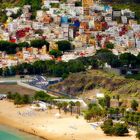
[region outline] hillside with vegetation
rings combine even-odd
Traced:
[[[121,76],[116,75],[107,73],[101,70],[89,70],[89,71],[77,73],[71,74],[62,82],[61,83],[48,87],[54,90],[59,91],[66,93],[68,93],[74,95],[78,95],[94,89],[103,89],[101,90],[105,93],[112,95],[118,95],[118,94],[126,97],[127,96],[136,97],[140,97],[139,92],[140,94],[140,81],[139,81],[132,79],[127,79]]]
[[[130,10],[135,12],[136,19],[137,19],[139,23],[140,21],[140,0],[103,0],[102,2],[106,4],[106,3],[109,4],[115,9],[121,10],[122,9],[130,9]]]
[[[31,5],[35,4],[33,5],[41,3],[43,1],[41,0],[0,0],[0,6],[2,6],[2,8],[11,7],[21,5],[31,4]],[[38,5],[38,6],[39,6],[40,5]]]
[[[4,11],[5,8],[9,8],[17,6],[17,7],[21,7],[25,5],[31,5],[32,9],[31,8],[32,12],[31,10],[32,14],[33,19],[34,18],[36,14],[36,10],[40,10],[42,5],[42,0],[0,0],[0,22],[2,22],[2,23],[6,21],[7,19],[7,17]]]

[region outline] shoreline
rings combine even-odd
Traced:
[[[40,140],[49,140],[47,139],[42,137],[34,134],[35,133],[31,133],[26,131],[12,126],[5,123],[0,123],[0,131],[2,131],[3,133],[3,131],[13,135],[16,136],[21,137],[23,140],[23,138],[26,139],[26,138],[30,140],[33,139],[37,140],[35,139]]]
[[[18,114],[18,110],[22,112],[27,110],[30,106],[26,106],[24,107],[18,108],[11,102],[6,101],[4,100],[5,101],[0,101],[0,124],[12,127],[18,129],[19,131],[27,133],[38,137],[44,140],[94,140],[112,140],[113,137],[113,140],[136,140],[134,133],[131,132],[129,136],[124,137],[106,136],[102,131],[100,128],[95,129],[81,117],[78,118],[80,119],[76,119],[75,115],[71,116],[70,114],[64,115],[66,114],[62,113],[62,118],[59,119],[54,117],[55,114],[58,113],[58,110],[48,110],[44,112],[35,112],[36,116],[21,116]]]
[[[10,127],[18,130],[18,131],[26,133],[30,135],[36,136],[42,139],[43,140],[51,140],[46,138],[42,136],[40,136],[38,135],[33,132],[30,132],[33,130],[27,130],[27,127],[26,130],[22,127],[19,127],[23,125],[17,125],[19,126],[15,125],[15,122],[9,119],[4,117],[5,116],[0,115],[0,125],[7,126],[5,127]],[[2,120],[2,121],[1,122],[1,120]]]

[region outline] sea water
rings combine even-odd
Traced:
[[[0,140],[43,140],[41,138],[31,135],[28,134],[20,131],[16,129],[6,126],[2,125],[0,125]]]

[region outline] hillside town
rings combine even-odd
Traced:
[[[74,1],[69,1],[66,3],[59,2],[59,0],[43,0],[42,10],[37,10],[35,19],[31,19],[32,14],[31,12],[31,5],[24,5],[23,8],[19,7],[7,8],[3,11],[5,11],[8,18],[6,23],[1,23],[0,30],[0,40],[10,42],[16,44],[26,42],[30,44],[32,40],[38,39],[39,40],[46,40],[49,42],[48,45],[44,45],[40,48],[35,47],[27,44],[21,49],[16,49],[16,52],[14,54],[8,53],[1,49],[0,50],[0,68],[10,67],[25,62],[30,63],[34,62],[38,60],[53,60],[54,58],[49,52],[52,50],[57,50],[59,46],[55,43],[58,41],[68,40],[72,45],[75,48],[68,52],[64,52],[62,56],[58,58],[57,57],[58,61],[63,61],[68,62],[69,60],[79,58],[77,57],[89,56],[93,55],[96,51],[102,48],[106,48],[108,45],[113,46],[112,52],[116,55],[123,53],[129,52],[137,56],[140,51],[140,24],[138,24],[135,18],[135,12],[128,10],[130,9],[118,10],[114,9],[108,5],[104,5],[99,2],[95,2],[88,0],[83,0],[82,3]],[[18,16],[13,18],[13,15],[20,15]],[[1,42],[0,46],[2,46]]]
[[[136,140],[140,140],[140,47],[140,4],[139,0],[54,0],[2,0],[0,4],[0,140],[46,140],[111,140]]]

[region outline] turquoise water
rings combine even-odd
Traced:
[[[0,133],[0,140],[23,140],[23,138],[19,136],[17,136],[14,134],[7,132],[1,130]]]
[[[24,133],[16,129],[12,128],[11,128],[7,126],[0,125],[0,140],[43,140],[41,138],[31,135]]]

